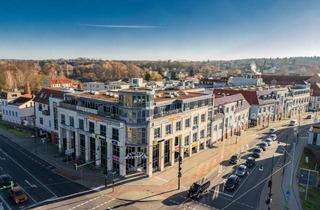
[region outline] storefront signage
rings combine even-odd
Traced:
[[[128,153],[125,157],[125,159],[136,159],[140,158],[143,159],[147,159],[147,155],[145,153],[141,152],[130,152],[132,153]]]
[[[194,147],[198,146],[198,142],[194,142],[193,144],[192,142],[192,147]]]

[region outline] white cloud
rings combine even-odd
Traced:
[[[107,25],[91,24],[81,24],[79,25],[88,27],[105,28],[118,28],[135,29],[150,29],[161,28],[163,27],[151,25]]]

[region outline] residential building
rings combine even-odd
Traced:
[[[5,121],[16,124],[20,125],[29,126],[33,126],[34,124],[34,107],[33,96],[30,94],[25,94],[11,101],[5,106],[3,108],[2,120]]]
[[[64,98],[64,94],[72,92],[74,91],[65,89],[58,88],[43,88],[36,96],[34,100],[35,108],[35,125],[38,129],[38,133],[40,137],[45,137],[51,141],[49,142],[56,144],[58,139],[58,111],[57,111],[59,104]]]
[[[145,174],[152,176],[153,171],[162,171],[168,166],[175,164],[180,154],[182,158],[190,157],[195,153],[205,149],[213,143],[212,139],[213,95],[185,90],[150,90],[142,88],[132,88],[134,89],[119,90],[118,94],[88,93],[66,94],[58,109],[59,119],[59,152],[71,154],[76,160],[87,162],[92,161],[95,165],[118,173],[123,176],[129,173],[142,170]]]
[[[85,83],[84,84],[84,91],[88,92],[97,91],[105,91],[107,90],[106,85],[102,82],[87,82]]]
[[[64,78],[56,78],[58,79],[53,79],[45,80],[44,82],[44,86],[47,88],[69,88],[73,87],[72,81],[68,79]]]
[[[276,92],[269,89],[264,89],[262,87],[258,88],[249,88],[251,89],[243,88],[235,88],[215,89],[214,92],[216,94],[221,94],[232,95],[241,93],[250,105],[250,112],[249,117],[251,127],[252,126],[257,126],[263,125],[261,126],[266,126],[269,124],[270,120],[274,120],[276,117],[275,110],[277,102],[276,97]]]
[[[213,136],[215,141],[224,139],[234,135],[241,135],[242,131],[248,128],[248,123],[250,107],[249,103],[245,99],[242,94],[227,95],[219,93],[215,95],[214,110],[214,121]]]
[[[3,107],[7,106],[8,104],[8,103],[21,96],[21,92],[16,90],[12,91],[0,91],[0,116],[2,115],[2,111]]]
[[[315,111],[319,111],[320,109],[320,83],[313,83],[311,86],[311,93],[310,97],[309,110]]]

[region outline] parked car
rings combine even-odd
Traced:
[[[239,184],[240,178],[236,175],[233,174],[229,176],[226,182],[224,187],[225,189],[226,190],[231,191],[236,189],[236,188]]]
[[[210,186],[210,181],[206,179],[203,179],[198,181],[194,183],[193,183],[189,189],[188,193],[188,197],[196,199],[200,197],[202,194],[207,192]]]
[[[289,126],[296,126],[297,125],[297,121],[295,120],[291,120],[289,124]]]
[[[268,146],[269,145],[265,142],[261,142],[263,143],[258,143],[260,144],[256,145],[264,151],[266,151],[266,150]]]
[[[0,176],[0,188],[7,188],[11,187],[11,186],[13,182],[13,180],[11,176],[7,174],[4,174]]]
[[[267,144],[269,147],[272,143],[273,142],[271,138],[266,138],[263,142],[267,143]]]
[[[253,157],[248,157],[246,160],[245,164],[248,168],[252,168],[255,164],[255,158]]]
[[[229,163],[233,165],[237,164],[239,160],[239,159],[238,155],[232,155],[230,159],[229,158]]]
[[[276,134],[272,134],[268,137],[272,139],[272,141],[273,141],[277,140],[277,135]]]
[[[21,187],[17,186],[16,186],[9,190],[9,192],[10,196],[13,201],[17,204],[19,204],[27,201],[28,199],[27,195],[25,193],[22,189]]]
[[[308,115],[307,115],[306,119],[312,119],[312,115],[310,114]]]
[[[246,175],[247,173],[247,166],[245,165],[241,165],[236,169],[235,174],[236,175],[240,177],[242,177]]]
[[[254,149],[252,153],[252,156],[256,158],[257,158],[261,157],[262,153],[262,149],[257,147],[257,148]]]
[[[270,128],[269,130],[269,134],[272,134],[276,132],[277,131],[276,128]]]

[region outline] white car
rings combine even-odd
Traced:
[[[277,130],[274,128],[270,128],[269,131],[270,134],[272,134],[276,132]]]
[[[272,134],[268,137],[271,139],[272,139],[272,141],[278,140],[277,139],[277,135],[276,134]]]
[[[289,126],[296,126],[298,124],[296,120],[291,120],[289,124]]]

